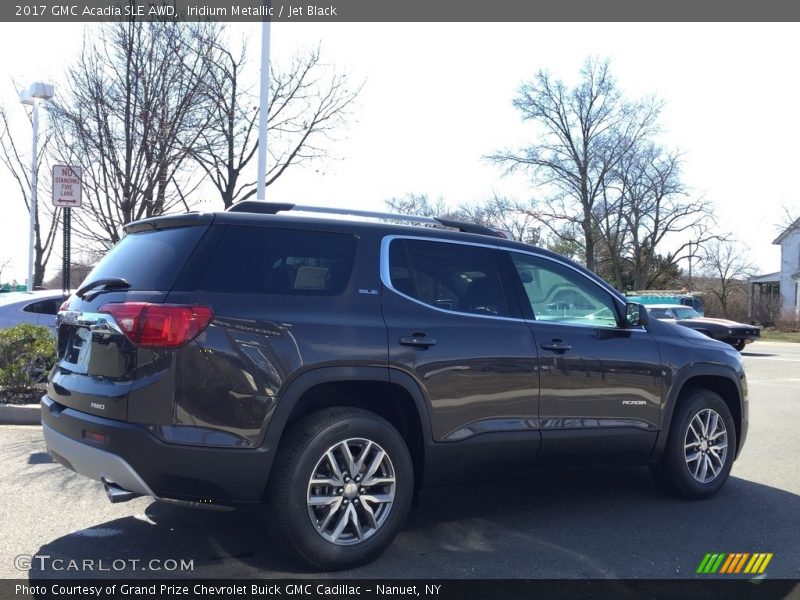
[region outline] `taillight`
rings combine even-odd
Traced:
[[[62,303],[62,304],[59,309],[59,312],[67,310],[67,309],[69,305],[69,298]]]
[[[202,306],[146,303],[142,302],[125,302],[121,303],[109,303],[102,306],[100,312],[112,315],[120,328],[134,344],[147,347],[178,347],[195,338],[213,320],[213,312],[210,307]]]

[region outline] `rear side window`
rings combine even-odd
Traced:
[[[207,230],[207,226],[191,226],[138,232],[126,235],[120,242],[113,247],[87,277],[84,283],[89,283],[102,278],[119,277],[126,279],[133,290],[166,291],[171,289],[178,275],[203,234]]]
[[[40,314],[57,315],[60,305],[63,303],[63,299],[49,299],[45,300],[39,301],[27,305],[22,309],[26,312]]]
[[[344,291],[350,278],[356,247],[356,241],[353,235],[321,231],[284,229],[253,226],[227,226],[222,234],[213,252],[197,278],[194,288],[200,291],[263,294],[336,295]]]
[[[499,316],[510,316],[509,305],[503,289],[497,262],[497,252],[493,249],[461,244],[416,240],[396,239],[390,244],[390,278],[394,289],[433,307],[457,312]]]

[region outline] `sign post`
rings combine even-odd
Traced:
[[[71,226],[71,208],[80,207],[82,202],[82,171],[80,167],[59,165],[53,165],[52,181],[53,206],[63,208],[63,250],[62,273],[62,290],[68,292],[71,286],[70,281]]]

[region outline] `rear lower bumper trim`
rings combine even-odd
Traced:
[[[116,455],[74,440],[56,431],[43,422],[43,433],[45,441],[49,450],[65,460],[74,471],[89,478],[106,482],[112,482],[122,489],[142,495],[155,496],[155,494],[136,471],[123,459]]]

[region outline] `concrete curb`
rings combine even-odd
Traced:
[[[12,424],[13,425],[37,425],[41,424],[41,409],[39,405],[8,405],[4,404],[0,406],[0,425]]]

